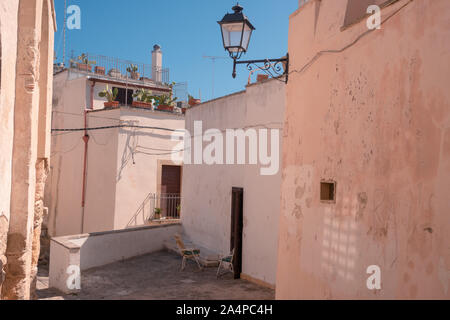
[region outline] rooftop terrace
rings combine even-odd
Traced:
[[[60,65],[55,66],[54,72],[57,73],[66,69],[89,75],[101,77],[113,80],[124,80],[138,84],[163,85],[169,85],[170,81],[170,72],[168,68],[164,68],[154,67],[150,64],[143,63],[129,60],[124,60],[113,57],[85,53],[85,54],[78,56],[74,56],[62,66]]]

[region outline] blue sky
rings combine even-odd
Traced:
[[[163,51],[163,63],[165,68],[170,68],[171,81],[188,82],[189,92],[198,98],[200,89],[203,101],[212,99],[212,61],[202,56],[218,56],[228,58],[215,60],[215,97],[243,90],[248,78],[248,72],[244,65],[238,66],[236,79],[231,78],[232,62],[223,48],[220,31],[217,21],[222,19],[226,12],[232,12],[231,8],[237,2],[229,0],[101,0],[67,0],[69,5],[78,5],[81,10],[81,30],[67,30],[66,51],[69,57],[72,50],[77,54],[85,52],[151,64],[151,52],[154,44],[159,44]],[[248,53],[242,59],[280,58],[287,53],[289,15],[298,8],[298,0],[243,0],[239,2],[244,8],[244,12],[256,28],[253,34]],[[64,13],[64,0],[55,0],[58,25],[58,31],[55,37],[55,51],[59,62],[62,58],[63,48],[62,36]]]

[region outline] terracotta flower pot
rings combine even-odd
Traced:
[[[96,66],[95,69],[95,73],[101,75],[105,75],[105,68],[103,67]]]
[[[182,114],[185,114],[187,109],[188,108],[181,108]]]
[[[105,108],[118,108],[119,106],[119,101],[113,101],[111,102],[105,102],[104,104]]]
[[[114,68],[109,70],[108,75],[111,77],[117,78],[121,78],[122,76],[121,72],[120,71],[120,70]]]
[[[151,109],[152,107],[152,103],[136,101],[133,101],[132,103],[132,107],[136,107],[145,108]]]
[[[269,79],[269,76],[264,74],[258,74],[257,77],[257,82],[261,82],[265,81]]]
[[[92,70],[92,66],[88,64],[81,63],[77,63],[78,70],[83,71],[87,71],[91,72]]]
[[[190,106],[194,106],[201,103],[201,100],[200,99],[196,99],[190,98],[188,102],[188,103]]]
[[[169,105],[158,105],[157,109],[161,111],[168,111],[172,112],[174,109],[174,107]]]

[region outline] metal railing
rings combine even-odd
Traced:
[[[153,194],[150,198],[150,205],[151,211],[151,215],[148,219],[155,219],[155,209],[158,208],[161,210],[160,215],[160,219],[180,219],[180,210],[181,198],[180,194]]]
[[[90,63],[86,64],[79,59],[77,55],[73,55],[66,64],[67,68],[80,72],[124,80],[146,82],[153,82],[159,84],[170,84],[170,73],[168,68],[158,68],[154,67],[150,64],[141,63],[128,60],[124,60],[116,58],[100,55],[93,55],[85,53],[85,59]],[[135,66],[137,70],[134,72],[129,72],[128,68]]]
[[[155,209],[157,208],[161,209],[160,219],[173,220],[180,219],[180,214],[181,194],[161,194],[149,193],[128,223],[126,227],[133,227],[137,226],[144,225],[147,221],[156,220],[155,213]]]

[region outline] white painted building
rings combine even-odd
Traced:
[[[228,254],[236,244],[231,238],[242,237],[242,277],[274,288],[276,277],[279,215],[280,209],[280,192],[281,174],[279,170],[273,175],[261,175],[261,169],[268,166],[254,165],[187,164],[185,159],[182,182],[183,196],[181,210],[182,224],[187,237],[197,245],[219,254]],[[250,128],[260,129],[265,128],[279,129],[279,147],[281,152],[285,102],[285,83],[274,79],[249,85],[244,91],[204,103],[189,109],[186,115],[186,127],[194,139],[194,121],[202,121],[203,133],[210,129],[217,129],[222,132],[227,129]],[[239,194],[243,194],[242,234],[232,234],[233,190],[235,195],[234,200],[238,202]],[[276,158],[281,168],[280,151]],[[267,146],[271,151],[270,137]],[[196,151],[192,150],[192,162]],[[203,142],[204,149],[209,143]]]
[[[128,63],[97,56],[88,58],[96,61],[97,65],[103,65],[103,70],[97,67],[82,71],[76,62],[72,62],[70,67],[59,70],[54,77],[54,84],[52,129],[90,129],[75,131],[52,131],[52,162],[46,190],[46,205],[49,209],[49,216],[46,225],[51,236],[59,236],[116,230],[145,225],[155,206],[165,210],[166,204],[155,203],[154,197],[163,193],[178,194],[178,199],[181,191],[181,174],[182,168],[171,161],[172,151],[178,142],[171,140],[171,130],[183,130],[185,125],[184,116],[178,108],[171,112],[132,107],[133,93],[138,89],[149,89],[155,95],[168,94],[173,90],[165,81],[164,71],[159,64],[155,67],[162,72],[156,74],[158,79],[146,78],[146,74],[152,74],[152,68],[138,63],[140,75],[132,80],[126,70]],[[106,100],[99,97],[99,93],[107,87],[119,89],[119,95],[116,100],[120,101],[120,108],[105,109],[104,104]],[[162,54],[159,48],[152,58],[158,63],[162,64]],[[163,214],[173,216],[177,211],[175,204]],[[104,129],[91,130],[100,127]]]

